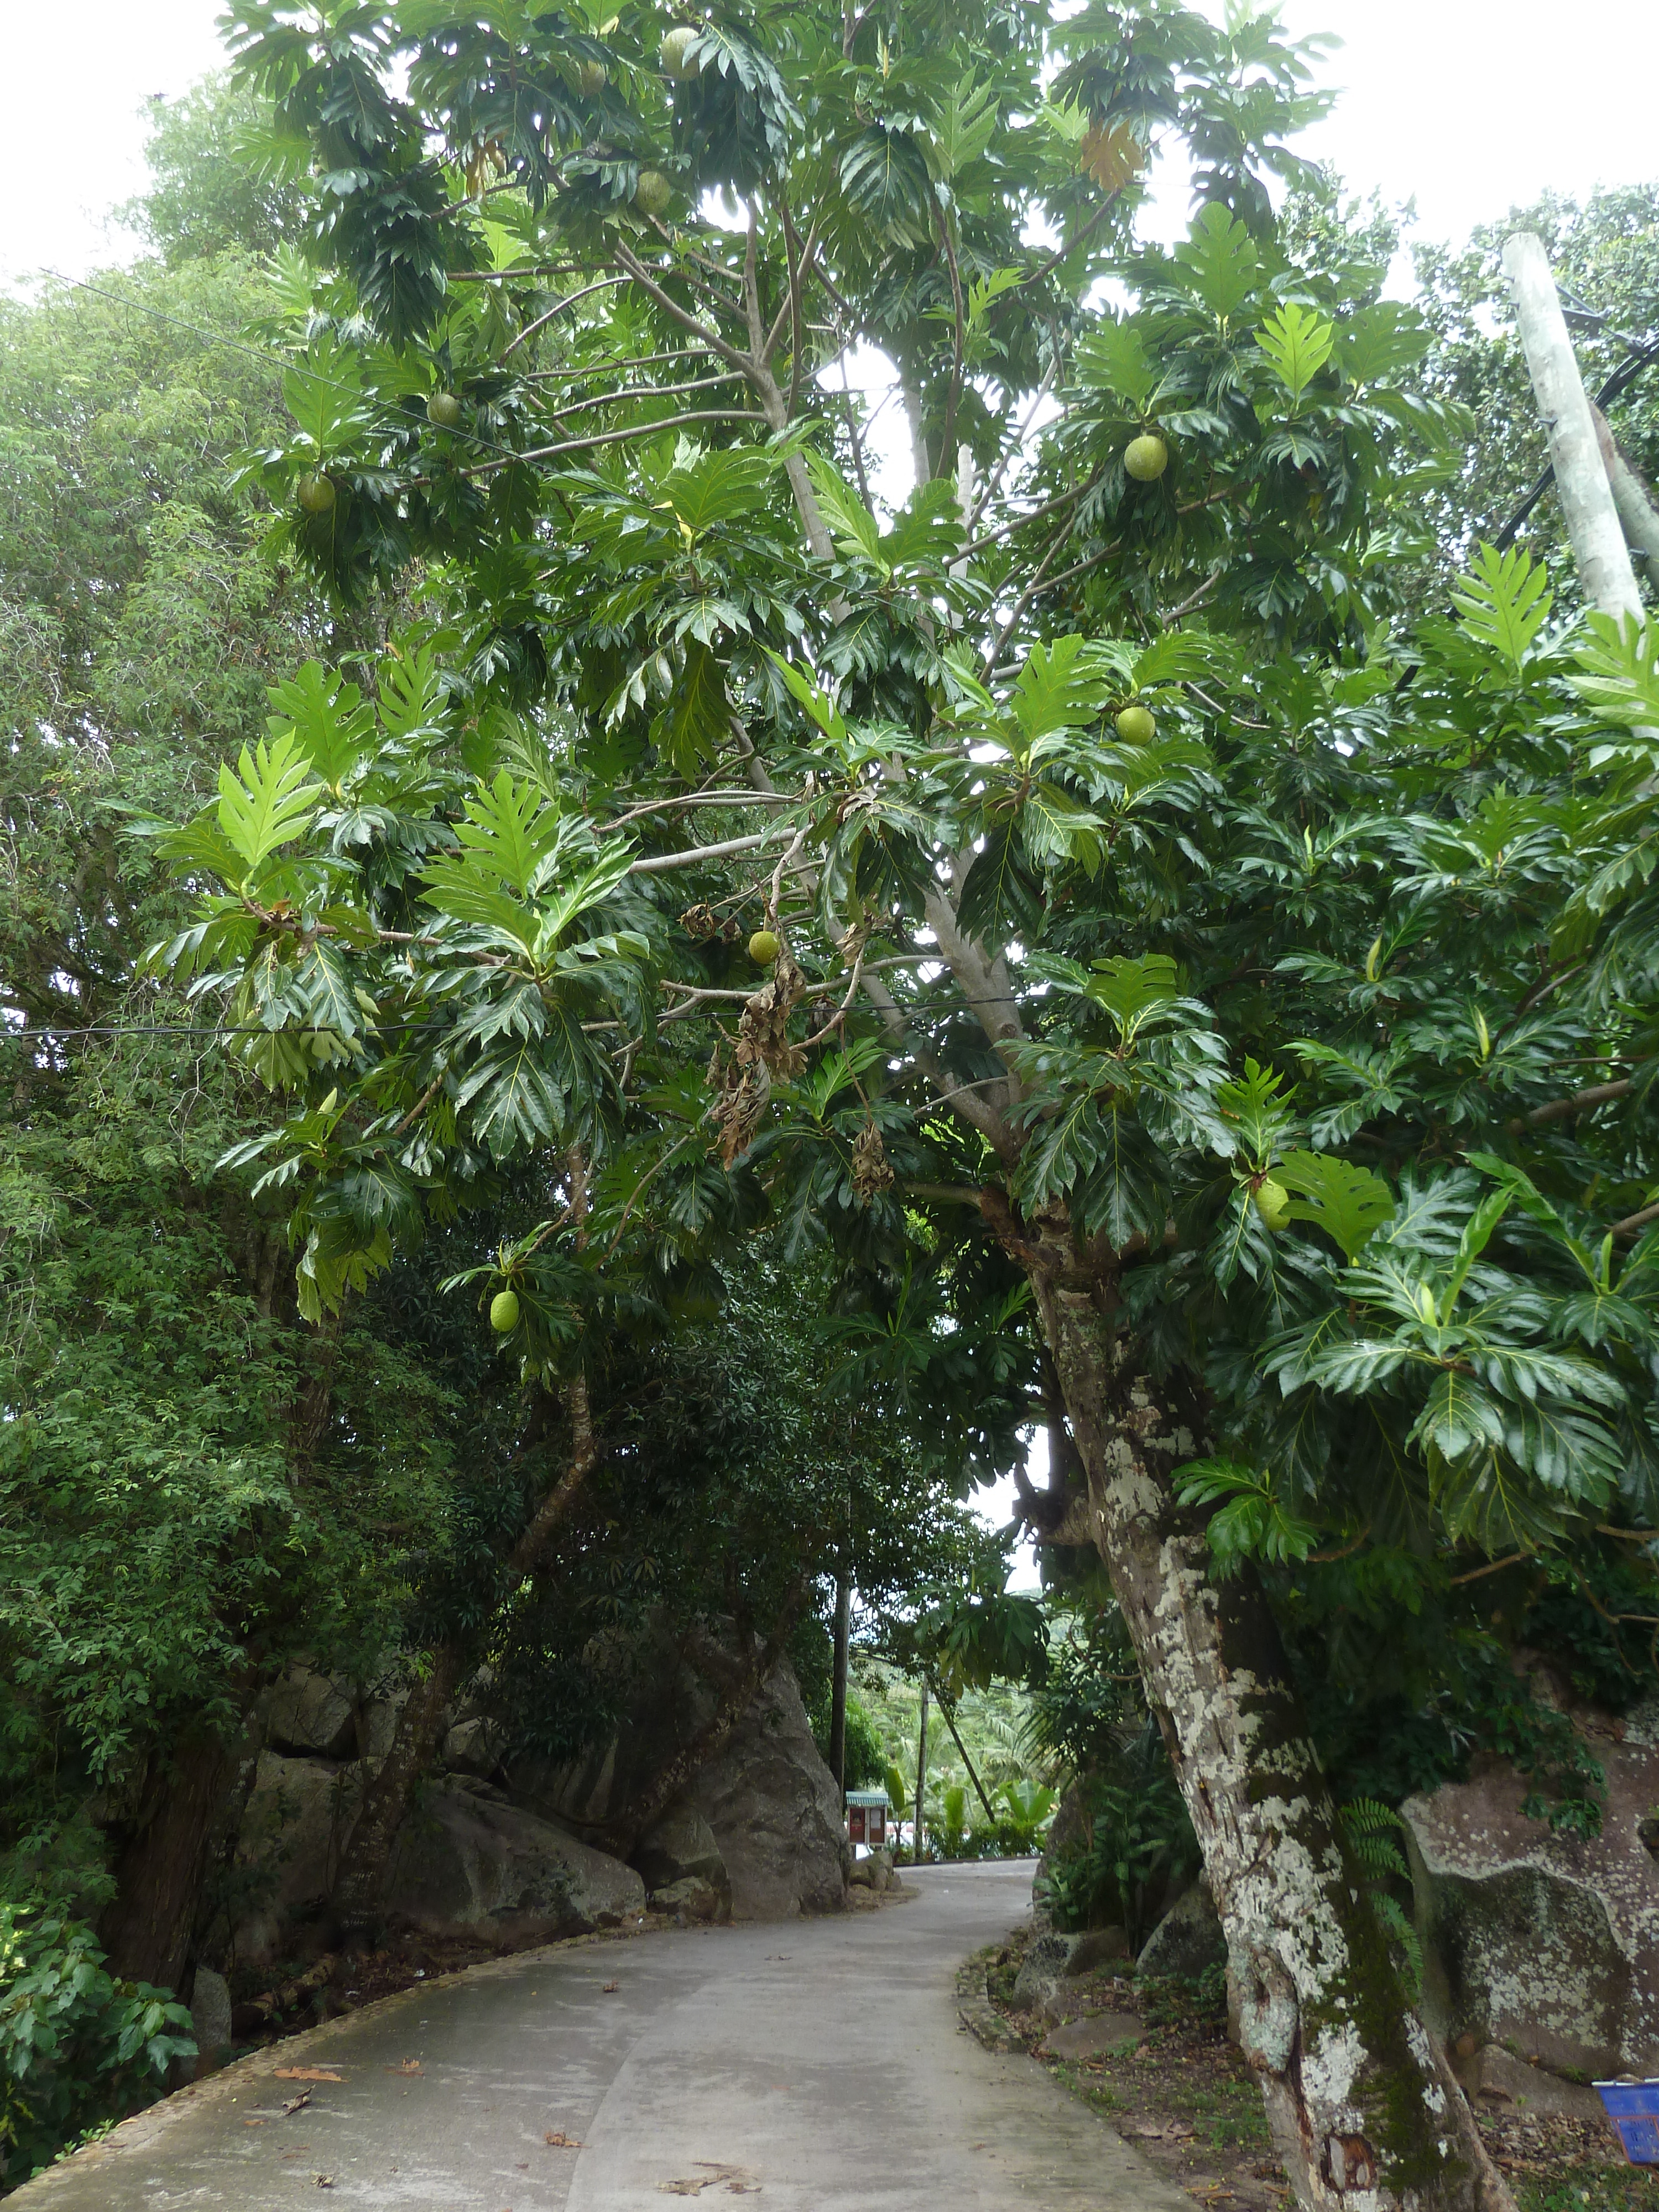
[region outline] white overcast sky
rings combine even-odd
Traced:
[[[1416,198],[1424,234],[1454,238],[1550,185],[1580,194],[1595,184],[1642,181],[1659,168],[1654,100],[1659,74],[1659,9],[1651,0],[1583,0],[1566,15],[1540,0],[1286,0],[1285,16],[1292,33],[1331,30],[1346,42],[1327,69],[1344,95],[1334,117],[1306,141],[1310,149],[1334,161],[1356,188],[1380,187],[1389,203]],[[16,0],[5,9],[10,100],[0,149],[0,276],[15,278],[49,266],[74,276],[128,249],[106,228],[107,212],[143,182],[141,102],[150,93],[175,96],[220,59],[214,25],[220,0]],[[73,100],[73,129],[64,130],[65,98]]]
[[[1293,34],[1332,31],[1344,40],[1323,73],[1343,93],[1334,115],[1303,142],[1305,151],[1334,163],[1355,191],[1379,188],[1389,205],[1416,199],[1420,236],[1456,239],[1549,187],[1581,196],[1595,185],[1644,182],[1659,172],[1654,90],[1659,84],[1659,6],[1652,0],[1583,0],[1566,15],[1539,0],[1285,0],[1284,18]],[[131,252],[131,242],[108,227],[109,211],[143,183],[143,100],[153,94],[175,97],[221,60],[214,25],[221,0],[13,0],[6,9],[9,97],[0,149],[0,281],[22,279],[49,267],[71,277]],[[994,1518],[1007,1518],[1012,1485],[985,1497]],[[1177,210],[1167,208],[1157,227],[1165,231]]]

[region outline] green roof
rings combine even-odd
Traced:
[[[884,1789],[869,1790],[849,1790],[845,1793],[845,1802],[848,1807],[890,1807],[891,1800]]]

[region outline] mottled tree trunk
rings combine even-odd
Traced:
[[[1087,1516],[1137,1652],[1148,1699],[1165,1736],[1225,1934],[1243,2049],[1261,2086],[1276,2148],[1303,2206],[1382,2212],[1513,2212],[1511,2196],[1485,2153],[1466,2100],[1417,2017],[1343,1838],[1266,1599],[1253,1573],[1213,1581],[1201,1523],[1175,1506],[1173,1472],[1205,1449],[1206,1406],[1189,1377],[1152,1382],[1116,1326],[1115,1262],[1080,1253],[1063,1218],[1016,1225],[1006,1215],[995,1225],[1032,1279],[1087,1483]]]
[[[239,1768],[240,1747],[205,1729],[182,1738],[155,1762],[139,1822],[120,1854],[115,1869],[116,1895],[101,1918],[100,1932],[113,1975],[178,1990],[183,1983],[216,1818]]]

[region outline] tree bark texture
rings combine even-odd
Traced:
[[[1642,620],[1642,602],[1602,457],[1597,434],[1544,246],[1534,233],[1518,232],[1506,239],[1502,262],[1516,301],[1519,331],[1540,416],[1546,426],[1557,488],[1585,600],[1618,620],[1628,614]]]
[[[1513,2212],[1510,2193],[1486,2155],[1463,2094],[1415,2014],[1344,1840],[1265,1595],[1253,1573],[1214,1582],[1201,1523],[1176,1507],[1172,1475],[1204,1450],[1206,1408],[1195,1382],[1177,1374],[1155,1383],[1116,1325],[1115,1266],[1080,1253],[1062,1216],[1018,1225],[1014,1242],[1034,1287],[1088,1484],[1088,1511],[1200,1844],[1226,1939],[1243,2049],[1261,2087],[1276,2148],[1303,2206],[1381,2212]]]
[[[1650,488],[1626,457],[1600,409],[1591,403],[1591,415],[1617,515],[1632,553],[1644,557],[1650,563],[1659,562],[1659,511]]]
[[[155,1762],[138,1824],[120,1854],[115,1870],[116,1894],[101,1921],[100,1931],[112,1975],[177,1990],[183,1984],[215,1825],[226,1792],[236,1778],[241,1747],[205,1729],[180,1738]]]
[[[829,1764],[838,1790],[844,1794],[846,1787],[846,1722],[849,1658],[851,1578],[845,1571],[837,1577],[834,1633],[832,1686]]]
[[[930,1688],[925,1679],[922,1685],[920,1708],[917,1771],[913,1825],[913,1863],[921,1864],[923,1847],[925,1791],[927,1759],[927,1735]]]

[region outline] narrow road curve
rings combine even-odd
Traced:
[[[988,2053],[957,2025],[953,1978],[964,1956],[1001,1936],[1029,1911],[1030,1866],[1006,1863],[907,1871],[916,1899],[828,1919],[681,1931],[521,1954],[399,1995],[258,2054],[154,2107],[15,2194],[19,2212],[277,2212],[330,2204],[447,2212],[661,2212],[666,2197],[759,2195],[771,2212],[999,2212],[1018,2204],[1050,2212],[1192,2212],[1192,2203],[1026,2057]],[[337,2072],[292,2114],[282,2108],[308,2085],[274,2076],[277,2066]]]

